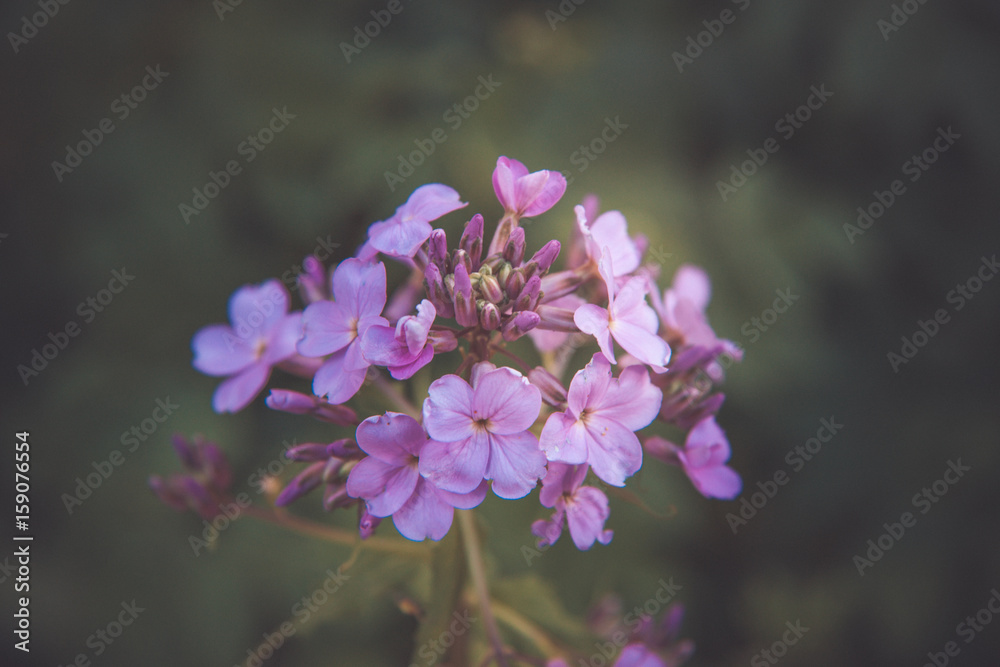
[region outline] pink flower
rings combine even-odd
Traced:
[[[608,309],[592,304],[581,305],[574,314],[574,321],[582,332],[594,335],[604,355],[613,363],[617,363],[613,352],[612,337],[628,353],[640,361],[653,367],[656,371],[661,372],[669,360],[671,351],[666,342],[657,335],[659,323],[656,312],[644,301],[648,284],[644,277],[630,277],[616,296],[613,266],[610,249],[604,248],[599,265],[599,270],[608,291],[609,302]]]
[[[652,289],[653,306],[658,313],[667,331],[666,335],[670,340],[679,339],[681,345],[702,347],[714,351],[717,347],[739,359],[742,355],[737,346],[731,342],[719,339],[709,324],[705,312],[711,296],[711,285],[708,276],[704,270],[694,265],[686,264],[679,267],[675,273],[671,287],[665,291],[661,300],[658,295],[656,289]]]
[[[228,307],[231,326],[220,324],[207,326],[198,331],[192,341],[194,367],[205,374],[215,376],[232,376],[219,385],[213,396],[213,407],[216,412],[236,412],[247,406],[267,383],[273,366],[296,356],[295,344],[301,334],[302,313],[288,313],[290,295],[278,280],[269,280],[257,286],[246,286],[236,291],[230,299]]]
[[[534,217],[547,211],[559,201],[565,192],[567,185],[565,178],[558,171],[541,170],[529,174],[525,165],[514,159],[500,156],[493,174],[493,183],[495,192],[506,213],[521,217]]]
[[[647,370],[639,365],[625,367],[617,379],[613,378],[610,363],[598,352],[585,368],[576,373],[569,388],[566,411],[550,415],[543,429],[539,443],[548,460],[572,464],[589,463],[596,475],[608,484],[622,487],[626,478],[638,471],[642,464],[642,447],[634,432],[648,426],[659,412],[663,392],[651,384]]]
[[[334,353],[316,372],[313,382],[313,392],[318,396],[326,396],[331,404],[343,403],[357,392],[364,380],[369,363],[363,357],[359,338],[373,325],[388,325],[388,321],[380,315],[386,303],[386,276],[384,264],[368,264],[352,258],[341,263],[334,272],[332,278],[332,290],[335,301],[316,301],[307,307],[302,318],[304,335],[298,344],[298,352],[306,356],[316,357]]]
[[[581,485],[588,471],[588,465],[571,465],[550,461],[547,474],[542,481],[543,487],[540,493],[540,503],[546,507],[554,507],[556,511],[549,520],[538,520],[533,523],[532,532],[540,538],[539,547],[548,546],[555,543],[562,533],[564,522],[568,522],[571,537],[579,550],[588,550],[597,541],[603,544],[609,544],[614,531],[604,529],[604,524],[609,515],[608,499],[602,491],[593,487]]]
[[[731,454],[730,445],[722,429],[717,425],[713,416],[709,416],[697,424],[689,432],[683,449],[662,438],[655,436],[647,440],[645,444],[647,451],[664,461],[682,466],[685,472],[698,491],[706,497],[730,500],[736,497],[742,489],[742,482],[740,476],[725,464],[729,459]]]
[[[482,503],[486,493],[485,482],[467,494],[449,493],[438,488],[418,474],[418,457],[429,442],[423,429],[417,421],[405,414],[388,412],[384,415],[370,417],[359,425],[356,434],[357,443],[369,456],[361,460],[351,471],[347,480],[347,491],[350,496],[365,499],[368,513],[375,517],[383,518],[391,515],[398,531],[408,539],[419,541],[429,537],[434,540],[442,539],[450,528],[453,518],[453,507],[470,509]]]
[[[389,326],[375,325],[369,327],[362,338],[361,347],[364,358],[372,364],[388,367],[392,377],[398,380],[408,379],[418,370],[430,362],[434,355],[433,345],[427,339],[436,315],[436,310],[432,303],[425,299],[417,307],[417,315],[408,315],[400,318],[395,329]]]
[[[600,215],[592,222],[588,221],[587,212],[584,206],[578,205],[574,208],[578,229],[583,238],[587,257],[594,261],[599,261],[605,248],[609,249],[614,267],[617,272],[614,277],[621,277],[630,274],[638,268],[641,262],[641,253],[639,248],[628,234],[626,219],[622,213],[616,210],[606,212]]]
[[[399,207],[391,218],[371,225],[368,232],[368,241],[365,245],[365,252],[370,255],[372,249],[396,257],[413,257],[432,232],[431,222],[450,212],[466,206],[468,202],[461,202],[458,192],[447,186],[440,184],[429,184],[417,188],[403,205]]]
[[[466,493],[476,488],[484,478],[493,481],[493,491],[500,497],[511,499],[526,496],[545,472],[545,457],[539,449],[536,437],[527,430],[538,416],[541,405],[540,392],[519,373],[507,367],[498,368],[487,362],[481,362],[472,369],[472,385],[456,375],[446,375],[431,384],[423,408],[424,424],[432,440],[425,448],[420,463],[420,473],[440,488],[457,493]]]

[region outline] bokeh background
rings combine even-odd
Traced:
[[[701,499],[679,471],[650,462],[628,488],[664,519],[619,498],[612,500],[613,543],[581,554],[565,539],[528,565],[529,522],[546,514],[533,499],[483,505],[495,575],[541,577],[569,612],[580,615],[607,591],[621,595],[627,608],[650,599],[662,578],[674,577],[687,612],[682,634],[698,643],[692,666],[747,665],[797,620],[810,630],[781,660],[788,665],[923,665],[950,640],[958,642],[957,666],[997,664],[1000,620],[965,642],[955,626],[984,607],[999,582],[997,344],[1000,280],[990,281],[959,311],[947,296],[1000,250],[997,216],[1000,9],[988,0],[906,4],[914,14],[890,33],[891,2],[703,3],[409,2],[348,62],[343,48],[386,2],[200,2],[67,3],[24,43],[7,35],[2,51],[0,264],[3,280],[2,438],[28,429],[32,445],[32,653],[12,652],[13,577],[3,572],[3,664],[64,665],[83,652],[97,665],[236,665],[349,552],[244,520],[225,532],[213,550],[195,557],[187,542],[202,521],[162,507],[146,487],[149,474],[176,471],[170,433],[204,433],[231,456],[238,490],[258,467],[279,458],[285,442],[339,438],[319,423],[270,412],[260,401],[236,416],[211,413],[215,381],[192,370],[189,341],[199,326],[224,320],[226,300],[238,286],[282,276],[322,243],[337,244],[332,261],[351,255],[371,222],[388,217],[420,183],[447,182],[472,205],[441,223],[455,236],[470,212],[500,216],[489,178],[498,154],[572,177],[565,199],[529,229],[529,247],[569,235],[573,205],[592,191],[649,238],[665,282],[684,261],[706,266],[715,284],[709,316],[718,333],[745,346],[745,361],[729,370],[721,415],[748,493],[783,469],[791,480],[735,535],[726,519],[740,504]],[[396,606],[387,565],[361,559],[358,579],[264,664],[271,665],[407,665],[415,623]],[[83,504],[68,512],[61,497],[121,445],[120,437],[166,398],[180,406]],[[917,513],[917,523],[861,577],[853,560],[906,510]],[[83,330],[26,386],[16,369],[71,321]],[[188,225],[178,209],[231,159],[243,169]],[[940,308],[951,318],[897,373],[886,358]],[[115,127],[80,165],[58,179],[51,164],[107,117]],[[393,191],[384,176],[438,127],[448,138]],[[717,184],[772,136],[780,148],[724,201]],[[906,190],[865,232],[850,239],[844,228],[897,178]],[[100,656],[86,641],[132,600],[145,610]],[[845,427],[798,472],[785,459],[831,416]],[[972,469],[923,515],[911,500],[959,459]],[[912,183],[902,166],[949,127],[961,137]],[[296,116],[251,163],[238,146],[268,123],[275,107]],[[135,279],[88,323],[77,308],[124,267]],[[112,102],[141,82],[147,65],[169,73],[124,119]],[[457,129],[443,114],[475,91],[480,75],[501,83]],[[834,93],[789,138],[775,124],[807,101],[812,85]],[[735,19],[680,71],[675,56],[725,10]],[[751,325],[785,288],[800,298],[766,330],[754,335]],[[628,125],[592,162],[573,154],[599,136],[608,118]],[[17,33],[39,5],[19,0],[0,11],[3,33]],[[11,512],[12,446],[3,448],[5,512]],[[298,511],[326,521],[313,497]]]

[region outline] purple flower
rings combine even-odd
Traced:
[[[542,431],[539,444],[549,460],[572,464],[589,463],[596,475],[609,484],[622,487],[626,478],[638,471],[642,463],[642,447],[634,432],[648,426],[659,412],[663,392],[651,384],[647,370],[639,365],[625,367],[617,379],[613,378],[610,363],[598,352],[585,368],[576,373],[569,388],[567,411],[550,415]]]
[[[405,414],[388,412],[384,415],[370,417],[360,424],[356,433],[357,443],[369,456],[361,460],[350,472],[347,482],[347,491],[350,496],[365,499],[368,513],[375,517],[391,516],[398,531],[408,539],[419,541],[426,539],[441,540],[449,530],[453,519],[454,508],[470,509],[480,504],[486,495],[485,482],[465,494],[449,493],[438,488],[418,473],[418,458],[429,442],[423,429],[417,421]]]
[[[368,241],[366,245],[373,249],[391,256],[412,258],[430,235],[433,229],[429,223],[450,212],[466,206],[468,202],[461,202],[458,192],[447,186],[440,184],[429,184],[417,188],[403,205],[399,207],[391,218],[371,225],[368,231]]]
[[[645,645],[640,643],[634,643],[626,646],[614,664],[614,667],[670,667],[670,665],[660,658],[655,652]]]
[[[730,445],[723,431],[716,423],[714,417],[710,416],[697,424],[689,432],[683,449],[656,435],[645,442],[647,451],[667,462],[682,466],[684,470],[697,490],[706,497],[730,500],[736,497],[742,489],[742,483],[740,475],[724,464],[729,460],[731,454]]]
[[[296,342],[301,334],[302,312],[288,313],[290,295],[278,280],[269,280],[257,286],[245,286],[235,292],[230,299],[228,307],[231,326],[222,324],[206,326],[197,332],[192,341],[194,367],[205,374],[215,376],[232,376],[219,385],[213,396],[213,407],[216,412],[236,412],[248,405],[267,383],[272,367],[296,355]]]
[[[593,222],[588,224],[587,212],[584,206],[578,205],[574,208],[579,231],[583,238],[587,257],[598,263],[605,248],[610,250],[613,264],[616,271],[615,277],[627,276],[638,268],[641,261],[640,249],[628,234],[626,218],[619,210],[608,211],[598,216]]]
[[[436,315],[436,310],[433,304],[425,298],[417,307],[417,315],[408,315],[400,318],[395,328],[379,325],[369,327],[362,338],[361,345],[362,353],[366,360],[373,364],[388,367],[392,377],[398,380],[408,379],[421,368],[431,361],[434,355],[433,343],[427,339]]]
[[[616,296],[614,273],[610,249],[604,248],[599,265],[599,270],[608,291],[609,304],[607,309],[590,303],[580,306],[574,314],[574,321],[582,332],[594,335],[604,355],[613,363],[617,363],[613,352],[612,337],[627,352],[640,361],[653,367],[655,371],[662,372],[670,357],[671,350],[665,341],[657,335],[659,323],[656,312],[644,301],[648,284],[644,277],[630,277]]]
[[[541,405],[540,392],[519,373],[507,367],[498,368],[487,362],[481,362],[472,369],[472,385],[456,375],[446,375],[431,384],[423,408],[424,424],[432,440],[426,447],[420,462],[420,472],[440,488],[459,493],[471,492],[485,478],[493,481],[493,491],[500,497],[511,499],[526,496],[545,472],[545,457],[539,449],[537,438],[527,430],[538,416]]]
[[[298,343],[298,352],[306,356],[316,357],[334,353],[315,374],[312,391],[318,396],[326,396],[331,404],[343,403],[357,392],[364,380],[369,363],[363,357],[359,338],[373,325],[387,325],[388,321],[380,315],[386,303],[386,276],[384,264],[368,264],[352,258],[341,263],[333,273],[332,282],[333,301],[321,301],[310,304],[302,315],[303,337]]]
[[[495,192],[506,213],[521,217],[534,217],[547,211],[559,201],[565,192],[567,185],[565,178],[557,171],[542,170],[528,174],[526,166],[517,160],[503,157],[498,158],[497,165],[493,173],[493,183]]]
[[[571,465],[550,461],[547,474],[542,481],[543,488],[540,493],[540,501],[543,506],[557,509],[549,520],[538,520],[533,523],[532,532],[540,538],[538,547],[548,546],[555,543],[562,533],[564,522],[568,522],[571,537],[579,550],[587,550],[597,541],[603,544],[609,544],[614,531],[604,529],[604,524],[609,515],[608,499],[603,492],[596,488],[582,485],[588,470],[588,465]]]

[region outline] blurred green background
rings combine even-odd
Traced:
[[[4,329],[3,439],[28,429],[32,445],[32,651],[29,659],[11,650],[12,578],[4,571],[3,664],[64,665],[83,652],[97,665],[235,665],[349,552],[245,521],[224,532],[216,550],[194,557],[187,541],[202,521],[164,508],[147,489],[147,477],[179,468],[168,442],[171,432],[202,433],[221,444],[233,461],[237,491],[258,467],[279,458],[284,442],[334,439],[344,431],[270,411],[260,401],[236,416],[211,413],[214,380],[192,370],[189,342],[198,327],[225,320],[226,299],[241,285],[283,276],[322,242],[338,244],[333,260],[351,255],[371,222],[386,218],[421,183],[443,182],[456,188],[471,207],[442,221],[453,240],[472,211],[494,223],[501,213],[489,180],[497,155],[564,172],[572,180],[564,200],[528,229],[529,249],[568,235],[575,205],[590,191],[650,238],[666,282],[683,261],[704,265],[715,283],[709,317],[718,333],[746,347],[745,362],[730,369],[721,415],[747,495],[782,469],[791,480],[735,535],[726,519],[740,504],[701,499],[681,473],[651,460],[627,488],[668,519],[659,519],[620,499],[612,499],[613,543],[580,554],[567,537],[528,566],[522,554],[532,520],[546,515],[534,495],[517,503],[488,499],[483,508],[496,575],[542,575],[575,615],[612,590],[631,608],[673,576],[687,610],[682,634],[698,643],[692,666],[746,665],[798,620],[810,630],[781,660],[787,665],[922,665],[950,641],[958,642],[957,666],[997,664],[1000,621],[965,642],[955,626],[982,608],[1000,580],[997,369],[1000,281],[987,282],[959,311],[947,295],[1000,250],[996,209],[1000,124],[1000,9],[988,0],[919,3],[899,30],[882,32],[894,9],[889,2],[562,3],[564,22],[557,2],[455,3],[408,2],[349,63],[343,48],[386,2],[212,4],[201,2],[66,4],[27,40],[7,36],[2,71],[0,175]],[[407,665],[414,624],[384,591],[368,584],[344,592],[265,665]],[[166,398],[180,406],[81,506],[68,513],[61,499]],[[906,510],[917,514],[917,523],[861,577],[853,560]],[[26,387],[16,369],[71,321],[83,329]],[[178,208],[232,159],[243,169],[188,225]],[[940,308],[951,318],[897,373],[886,358]],[[384,176],[438,127],[448,138],[392,192]],[[61,181],[51,166],[105,118],[115,129]],[[923,515],[911,500],[958,458],[972,469]],[[98,657],[86,640],[134,599],[145,611]],[[717,184],[773,136],[779,149],[724,201]],[[845,427],[799,471],[785,459],[831,416]],[[906,190],[865,232],[850,239],[844,228],[899,178]],[[136,278],[90,321],[77,309],[123,267]],[[949,127],[960,136],[914,183],[903,166]],[[296,116],[250,163],[239,144],[266,126],[276,107]],[[501,83],[458,127],[444,113],[475,91],[480,75]],[[812,85],[834,93],[790,136],[775,124],[807,102]],[[142,82],[147,66],[168,73],[126,116],[115,100]],[[758,336],[749,325],[788,287],[800,299]],[[4,33],[20,33],[39,5],[18,0],[0,11]],[[628,126],[592,161],[576,152],[599,136],[608,118]],[[716,38],[705,31],[726,9],[731,20]],[[357,567],[377,580],[380,564],[362,558]],[[312,496],[297,510],[325,520]],[[697,54],[679,70],[675,53]],[[13,446],[1,467],[12,478]]]

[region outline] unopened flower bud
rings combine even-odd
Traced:
[[[435,264],[444,272],[448,271],[447,260],[447,242],[446,235],[443,229],[434,229],[428,240],[428,259],[430,264]]]
[[[523,272],[519,269],[512,269],[510,275],[504,284],[505,286],[505,290],[509,299],[516,300],[520,294],[525,284],[526,280]]]
[[[428,335],[428,341],[433,347],[435,353],[440,353],[452,351],[457,348],[457,339],[453,331],[447,330],[436,330],[432,329]]]
[[[491,331],[495,330],[500,327],[501,319],[499,310],[495,304],[486,302],[480,313],[479,321],[484,330]]]
[[[515,340],[537,326],[540,320],[539,314],[529,311],[523,311],[515,314],[511,317],[503,327],[502,334],[504,340],[509,342]]]
[[[567,391],[554,375],[539,365],[528,373],[528,380],[540,390],[543,401],[552,407],[557,407],[565,403],[567,399]]]
[[[536,274],[543,275],[548,271],[558,256],[560,251],[561,245],[558,240],[551,240],[536,252],[526,264],[526,269],[529,277]]]
[[[459,324],[464,327],[474,326],[478,324],[478,315],[475,301],[473,297],[471,281],[464,265],[460,264],[455,267],[454,279],[455,283],[454,294],[455,317]]]
[[[538,303],[541,285],[541,280],[538,276],[534,276],[528,280],[518,296],[513,309],[515,311],[528,311],[533,310]]]
[[[503,251],[503,259],[515,266],[520,266],[523,261],[525,252],[525,234],[523,228],[517,227],[511,232]]]
[[[547,330],[570,332],[574,332],[579,331],[574,319],[575,311],[567,308],[562,308],[543,304],[537,306],[535,310],[541,318],[541,327]]]
[[[461,264],[465,269],[467,274],[472,274],[473,264],[467,252],[459,248],[453,251],[452,256],[452,266],[456,268]]]
[[[450,295],[445,285],[445,280],[442,276],[441,270],[437,265],[432,263],[425,269],[425,281],[427,289],[428,298],[433,304],[438,313],[444,317],[453,317],[454,313]]]
[[[479,283],[479,291],[485,300],[493,304],[497,304],[504,300],[505,295],[497,278],[491,275],[481,276]]]
[[[483,246],[484,222],[483,216],[477,213],[470,219],[465,228],[459,244],[459,246],[469,257],[473,266],[478,265],[481,258]]]

